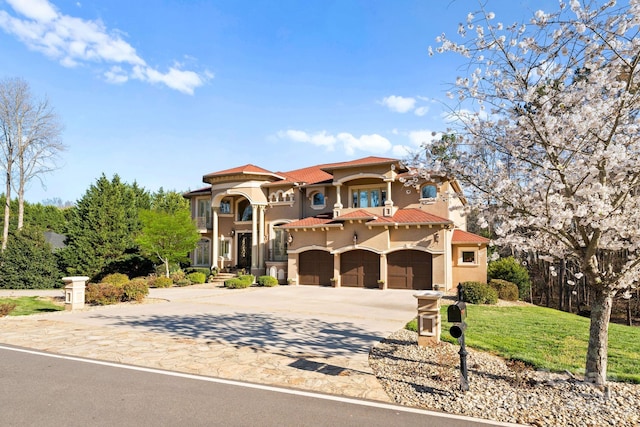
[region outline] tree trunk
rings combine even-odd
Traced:
[[[170,277],[169,265],[169,261],[168,259],[164,259],[163,261],[165,266],[165,277],[168,278]]]
[[[585,376],[585,380],[600,385],[606,384],[607,361],[608,339],[608,329],[612,306],[612,297],[609,291],[603,290],[598,290],[593,297],[591,302],[590,331],[586,362]]]
[[[3,237],[1,247],[1,251],[5,250],[7,246],[9,227],[10,214],[11,190],[11,179],[10,170],[8,170],[6,180],[6,201],[4,211]]]

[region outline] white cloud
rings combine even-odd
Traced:
[[[385,97],[380,103],[384,105],[394,112],[403,113],[413,110],[416,102],[415,98],[407,98],[400,96],[390,95],[392,96]]]
[[[278,137],[282,139],[288,139],[296,142],[309,143],[313,145],[325,147],[329,151],[333,151],[337,140],[334,136],[329,134],[325,131],[318,132],[314,134],[310,134],[304,131],[296,130],[278,131]]]
[[[108,30],[100,20],[86,20],[62,14],[47,0],[7,0],[15,12],[23,17],[12,16],[5,11],[0,11],[0,27],[6,32],[15,36],[29,48],[58,61],[65,67],[73,67],[90,63],[99,64],[116,64],[103,74],[107,82],[122,83],[132,78],[151,83],[160,83],[186,94],[193,94],[194,90],[213,77],[210,72],[199,73],[182,69],[179,65],[172,66],[164,73],[149,66],[137,53],[134,47],[124,40],[121,32]]]
[[[429,103],[433,102],[431,99],[423,96],[407,97],[392,95],[382,99],[382,100],[377,102],[382,105],[383,105],[393,112],[404,113],[412,112],[417,116],[421,117],[426,115],[429,110],[429,106],[417,106],[418,103],[424,102]]]
[[[353,155],[356,151],[360,151],[375,154],[382,154],[389,151],[392,147],[391,142],[386,138],[378,134],[364,135],[356,137],[350,133],[343,132],[336,135],[335,136],[324,131],[311,134],[304,131],[291,129],[284,131],[279,131],[276,136],[280,139],[287,139],[296,142],[313,144],[312,145],[325,147],[326,151],[333,151],[340,142],[344,150],[347,155]]]
[[[421,106],[423,107],[419,107],[414,110],[414,114],[421,117],[425,115],[426,115],[429,110],[429,108],[425,106]]]
[[[413,145],[418,147],[425,143],[430,145],[431,141],[437,136],[434,136],[432,131],[428,130],[416,130],[414,131],[410,131],[407,135],[410,141]]]
[[[404,145],[396,145],[394,146],[393,146],[391,151],[393,156],[397,158],[403,158],[408,156],[414,152],[415,152],[415,148]]]
[[[349,133],[340,133],[337,137],[344,144],[344,148],[347,155],[353,155],[357,149],[359,151],[370,152],[376,154],[386,153],[391,148],[391,144],[388,139],[377,134],[367,135],[363,135],[358,138]]]

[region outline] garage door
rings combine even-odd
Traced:
[[[432,289],[432,255],[426,252],[411,250],[404,250],[387,254],[388,278],[388,287],[394,289],[410,289],[423,290]]]
[[[344,286],[356,287],[377,288],[378,286],[377,282],[380,277],[380,256],[375,253],[363,250],[355,250],[346,252],[341,255],[340,263],[341,285]]]
[[[325,251],[315,250],[299,253],[299,283],[303,285],[331,285],[330,280],[333,274],[333,255]]]

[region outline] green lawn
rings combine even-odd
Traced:
[[[546,369],[557,372],[567,370],[574,373],[584,373],[589,331],[589,319],[557,310],[534,306],[521,306],[503,307],[467,304],[467,327],[465,337],[467,346],[493,353],[509,359],[521,360],[539,369]],[[611,323],[609,327],[608,374],[610,380],[626,381],[640,383],[640,328]],[[442,341],[458,343],[449,333],[449,329],[452,324],[447,322],[447,305],[441,308],[442,321]]]
[[[14,310],[8,315],[13,316],[18,316],[34,314],[46,312],[58,311],[65,310],[64,306],[59,305],[50,300],[50,299],[35,296],[31,297],[7,298],[0,298],[0,304],[11,303],[17,304]]]

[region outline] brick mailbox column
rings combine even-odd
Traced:
[[[418,345],[423,347],[432,342],[437,342],[440,340],[441,328],[440,301],[444,294],[443,292],[426,290],[413,295],[417,300]]]
[[[86,283],[89,279],[89,277],[81,276],[75,276],[71,277],[65,277],[62,279],[65,284],[65,310],[75,310],[84,308],[85,298],[85,291]]]

